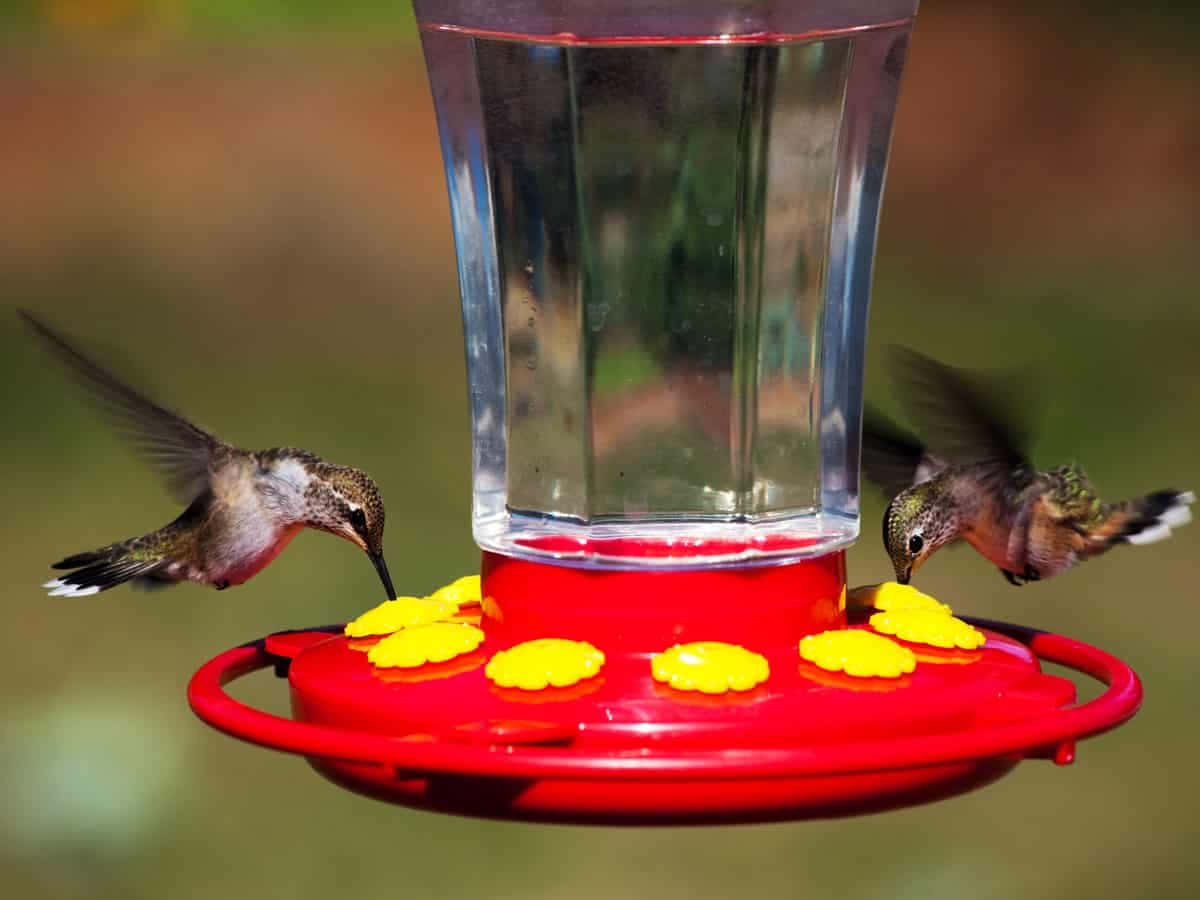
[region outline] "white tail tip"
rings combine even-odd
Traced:
[[[1190,490],[1174,495],[1171,505],[1156,517],[1153,524],[1136,534],[1127,535],[1124,539],[1127,543],[1137,545],[1148,544],[1163,540],[1171,535],[1172,529],[1184,526],[1192,520],[1192,513],[1188,505],[1195,503],[1197,497]]]
[[[42,587],[49,589],[49,596],[55,596],[76,597],[89,596],[100,592],[99,586],[80,586],[68,584],[61,579],[54,579],[43,584]]]
[[[1165,522],[1160,522],[1135,534],[1128,535],[1125,539],[1129,544],[1138,545],[1142,545],[1154,543],[1168,538],[1171,534],[1170,528]]]
[[[1177,528],[1187,524],[1192,520],[1192,514],[1190,508],[1186,505],[1181,504],[1170,508],[1160,516],[1159,521],[1171,528]]]

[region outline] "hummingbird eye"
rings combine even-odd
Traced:
[[[349,515],[349,520],[355,531],[364,536],[367,529],[366,519],[365,514],[361,508],[351,508]]]
[[[915,534],[910,537],[908,544],[908,549],[910,554],[915,555],[919,553],[923,547],[924,543],[922,536],[918,534]]]

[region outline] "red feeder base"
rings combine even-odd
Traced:
[[[867,812],[946,797],[995,780],[1028,756],[1071,762],[1076,740],[1114,727],[1135,714],[1142,690],[1133,670],[1107,653],[1061,636],[986,622],[987,645],[973,652],[918,649],[917,671],[898,679],[860,679],[831,674],[800,660],[796,645],[801,635],[841,624],[842,554],[785,566],[650,574],[555,567],[484,555],[484,647],[466,657],[414,670],[376,669],[367,662],[364,643],[322,630],[283,633],[225,652],[198,670],[189,687],[189,701],[201,719],[236,737],[308,757],[319,773],[350,789],[405,805],[472,815],[549,821],[641,823],[763,821]],[[648,656],[675,640],[733,640],[767,656],[772,676],[755,690],[712,697],[675,691],[652,680]],[[532,692],[497,688],[483,676],[487,657],[520,641],[546,636],[588,639],[607,653],[602,674],[569,688]],[[295,719],[277,717],[245,706],[225,694],[224,684],[271,664],[289,677]],[[1039,659],[1066,665],[1109,685],[1101,697],[1077,706],[1072,683],[1040,672]]]

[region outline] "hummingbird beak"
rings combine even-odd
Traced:
[[[369,550],[368,554],[378,573],[385,589],[388,601],[395,600],[397,595],[392,583],[382,552],[370,552]]]
[[[907,585],[909,583],[913,569],[914,568],[910,565],[901,572],[897,570],[897,582],[902,585]]]

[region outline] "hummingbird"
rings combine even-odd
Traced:
[[[92,396],[139,452],[162,472],[173,495],[187,507],[174,521],[145,535],[66,557],[51,568],[71,571],[42,585],[54,596],[88,596],[127,582],[140,587],[158,587],[189,580],[223,589],[246,582],[276,558],[302,528],[313,528],[340,536],[367,552],[391,601],[396,596],[383,555],[384,505],[375,482],[360,469],[333,464],[310,452],[288,446],[253,452],[237,448],[162,406],[108,372],[30,312],[20,310],[19,316]]]
[[[904,399],[910,415],[920,423],[926,439],[919,439],[868,408],[863,417],[862,471],[891,497],[883,518],[883,541],[899,583],[905,584],[934,551],[961,539],[997,566],[1008,582],[1017,586],[1056,575],[1119,544],[1146,544],[1169,537],[1171,529],[1190,522],[1195,495],[1189,491],[1162,490],[1118,503],[1103,503],[1083,469],[1073,462],[1045,471],[1036,470],[1025,450],[1029,432],[1014,401],[1020,397],[1012,385],[942,364],[909,349],[894,348],[893,368],[904,388]]]

